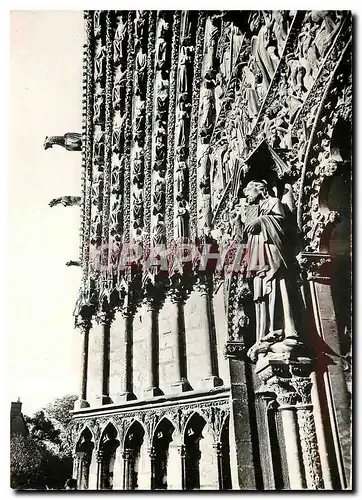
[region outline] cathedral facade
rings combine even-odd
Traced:
[[[82,267],[82,280],[74,314],[83,342],[79,397],[73,412],[74,473],[79,489],[198,490],[342,490],[351,488],[350,261],[352,94],[352,16],[348,11],[86,11],[83,68],[83,131],[46,139],[45,149],[56,143],[71,151],[81,151],[82,184],[80,196],[53,200],[53,204],[80,205],[81,217],[79,260],[67,263]]]

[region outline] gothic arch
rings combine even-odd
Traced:
[[[149,438],[146,426],[144,424],[138,417],[135,417],[127,427],[125,428],[122,441],[123,449],[125,448],[125,442],[130,430],[131,430],[133,426],[135,426],[139,428],[142,428],[143,434],[143,439],[146,439],[149,443]]]
[[[167,414],[168,415],[163,415],[160,419],[156,424],[151,434],[150,439],[150,443],[152,444],[154,440],[155,435],[158,428],[163,425],[164,421],[167,421],[173,427],[174,431],[174,436],[181,437],[178,427],[176,423],[173,419],[171,415]]]
[[[95,446],[96,441],[96,437],[94,432],[91,426],[86,425],[88,424],[83,424],[83,425],[80,430],[77,434],[77,436],[74,441],[74,445],[73,452],[74,454],[77,450],[77,447],[80,440],[82,436],[85,431],[89,432],[91,436],[91,439]]]
[[[154,431],[152,439],[152,466],[153,470],[151,475],[152,479],[151,488],[153,490],[164,490],[168,489],[169,483],[169,477],[170,467],[172,467],[172,460],[170,464],[170,447],[171,443],[174,443],[174,434],[177,432],[175,427],[167,417],[163,417],[158,423]]]
[[[202,411],[198,409],[193,411],[189,414],[184,423],[184,424],[181,429],[182,442],[185,443],[185,433],[190,422],[191,421],[196,418],[196,419],[200,419],[204,420],[205,424],[204,426],[208,425],[210,429],[212,428],[211,423],[210,421]]]

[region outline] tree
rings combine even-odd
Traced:
[[[11,487],[15,489],[25,487],[29,487],[41,476],[41,466],[43,458],[42,450],[41,449],[31,436],[15,435],[11,438],[10,445],[10,469]]]
[[[29,430],[29,434],[27,438],[17,435],[12,438],[11,443],[11,488],[59,489],[63,488],[66,480],[72,476],[72,452],[71,429],[71,410],[77,397],[73,395],[67,395],[57,399],[30,417],[23,415]]]
[[[53,402],[44,407],[44,411],[53,423],[55,428],[59,430],[60,452],[62,456],[71,458],[72,454],[72,447],[73,445],[71,433],[71,425],[72,418],[71,411],[74,406],[74,402],[79,398],[75,395],[69,394],[59,398],[58,398]]]

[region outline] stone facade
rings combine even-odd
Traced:
[[[46,139],[46,148],[55,143],[82,154],[82,193],[74,202],[66,197],[54,201],[67,206],[80,205],[81,215],[79,262],[83,276],[74,316],[83,337],[81,385],[73,416],[74,474],[80,489],[245,489],[249,490],[350,489],[350,256],[352,82],[351,78],[352,34],[351,13],[341,11],[85,11],[83,133]]]

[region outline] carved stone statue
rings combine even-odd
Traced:
[[[140,227],[142,226],[143,216],[143,194],[141,190],[133,193],[133,206],[134,226],[135,228]]]
[[[156,182],[154,187],[153,200],[154,207],[153,208],[153,213],[154,215],[163,213],[165,205],[165,201],[164,180],[162,180],[158,179]]]
[[[143,188],[144,176],[144,158],[142,149],[141,149],[136,152],[133,164],[133,183],[139,188],[137,189],[141,189]]]
[[[191,61],[192,48],[185,46],[181,46],[180,52],[179,63],[178,77],[179,93],[188,93],[189,88],[188,83],[188,67]]]
[[[146,76],[147,60],[147,54],[140,49],[137,53],[135,61],[135,91],[136,95],[144,95],[145,93]]]
[[[180,200],[178,204],[176,216],[176,238],[187,238],[189,235],[189,211],[188,204],[186,200]]]
[[[152,234],[152,241],[153,245],[157,245],[164,244],[166,241],[166,226],[164,222],[163,216],[161,214],[157,214],[155,227],[153,227]]]
[[[114,62],[117,63],[123,60],[124,56],[124,45],[127,32],[127,23],[123,21],[123,16],[120,16],[115,33],[114,38]]]
[[[200,126],[200,134],[204,143],[208,143],[210,139],[214,123],[216,111],[215,104],[215,98],[214,91],[215,83],[210,74],[206,74],[205,77],[204,83],[201,95]]]
[[[95,10],[93,20],[94,18],[94,34],[96,38],[101,36],[101,11],[99,10]]]
[[[94,96],[94,109],[93,122],[96,124],[100,124],[102,119],[102,116],[104,113],[105,104],[104,99],[104,90],[99,83],[97,83]]]
[[[143,37],[144,33],[145,23],[145,15],[144,11],[138,10],[136,12],[136,16],[134,20],[134,24],[135,36],[137,42],[139,43]]]
[[[81,197],[77,196],[64,196],[57,198],[53,199],[49,202],[49,206],[52,207],[61,204],[64,206],[79,206],[81,201]]]
[[[188,168],[187,164],[185,160],[181,160],[177,162],[175,173],[175,182],[176,200],[180,200],[185,198],[186,190],[188,183]]]
[[[99,125],[94,128],[93,144],[94,154],[94,162],[98,165],[100,165],[104,163],[104,132]]]
[[[48,136],[45,138],[44,147],[45,150],[52,148],[53,145],[58,145],[63,147],[69,151],[82,151],[82,135],[79,133],[67,133],[62,136]]]
[[[99,81],[104,77],[105,73],[106,50],[106,49],[104,45],[102,45],[102,41],[101,39],[97,39],[96,43],[95,54],[95,73],[94,71],[96,81]]]
[[[177,140],[176,142],[177,146],[185,146],[188,134],[188,128],[189,116],[190,104],[187,102],[188,96],[185,92],[179,96],[179,104],[177,114]]]
[[[282,202],[277,198],[269,194],[267,182],[250,181],[244,190],[247,202],[243,219],[245,232],[247,236],[247,245],[243,260],[245,277],[252,280],[253,292],[253,299],[255,304],[256,322],[256,338],[257,344],[261,342],[274,342],[281,339],[297,339],[298,335],[294,321],[288,288],[288,277],[291,265],[290,246],[285,240],[286,230],[286,214]]]
[[[121,66],[119,66],[115,74],[113,89],[113,105],[114,109],[121,109],[121,107],[122,101],[125,96],[126,73],[127,71],[126,70],[122,70]]]
[[[124,138],[124,125],[126,117],[126,114],[122,114],[119,112],[115,112],[113,120],[112,139],[112,148],[113,152],[118,153],[123,150]]]

